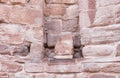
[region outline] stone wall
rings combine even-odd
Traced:
[[[120,61],[120,33],[119,29],[120,29],[120,0],[0,0],[0,78],[120,78],[120,65],[119,61]],[[56,51],[65,51],[60,47],[64,44],[58,44],[60,43],[59,39],[64,42],[64,40],[69,41],[70,45],[65,45],[68,47],[64,49],[66,50],[73,51],[73,58],[65,59],[61,57],[58,59],[53,59],[54,55],[56,55]],[[55,49],[57,45],[58,49]],[[72,39],[71,37],[72,34]]]

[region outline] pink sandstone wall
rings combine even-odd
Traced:
[[[0,78],[120,78],[120,23],[120,0],[0,0]],[[65,49],[61,48],[56,49],[56,47],[63,46],[65,45],[56,43],[64,35],[68,35],[69,32],[71,36],[72,34],[72,39],[67,38],[67,41],[69,41],[70,45],[66,45],[67,46],[66,50],[73,51],[72,56],[74,57],[71,59],[65,59],[61,57],[58,59],[54,59],[55,53],[57,51],[62,51]],[[63,42],[66,38],[62,38]],[[73,44],[72,42],[73,39]]]

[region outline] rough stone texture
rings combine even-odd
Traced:
[[[120,78],[120,0],[0,0],[0,78]],[[56,56],[60,57],[58,59],[52,58]],[[68,32],[72,34],[69,36]]]
[[[68,58],[72,58],[72,57],[69,57],[69,55],[73,55],[73,38],[71,32],[70,34],[66,34],[62,36],[57,42],[55,46],[55,54],[57,54],[55,55],[55,58],[60,58],[61,59],[64,58],[64,56],[66,56],[65,58],[67,58],[67,55],[68,55]],[[62,57],[63,56],[63,57]]]

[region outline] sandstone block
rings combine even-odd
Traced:
[[[29,73],[41,73],[45,71],[46,64],[44,63],[26,63],[25,66],[25,71]]]
[[[37,6],[35,5],[43,7],[44,5],[44,0],[30,0],[29,3],[30,5],[34,5]]]
[[[6,55],[10,55],[9,46],[4,44],[0,44],[0,54],[4,55],[8,54]]]
[[[56,32],[60,33],[62,30],[62,20],[57,19],[57,20],[50,19],[46,21],[46,28],[48,33],[56,33]]]
[[[59,63],[57,64],[49,65],[47,69],[47,72],[52,73],[77,73],[82,71],[81,68],[81,64],[70,63],[60,64]]]
[[[45,15],[48,16],[63,16],[65,14],[66,8],[65,10],[65,5],[61,4],[48,4],[47,6],[46,4]]]
[[[14,73],[18,72],[22,70],[22,66],[20,64],[13,62],[1,62],[2,67],[1,71],[5,72],[9,72]]]
[[[10,24],[2,24],[0,25],[0,29],[1,35],[0,33],[1,40],[0,38],[1,42],[2,42],[10,44],[19,44],[23,43],[24,39],[24,29],[20,26],[22,25]]]
[[[83,71],[88,72],[98,72],[102,71],[100,72],[111,73],[119,73],[120,72],[119,67],[120,69],[120,64],[118,63],[83,63]]]
[[[0,22],[9,22],[9,16],[11,7],[3,5],[0,5]]]
[[[113,10],[114,8],[115,10],[114,5],[112,5],[110,6],[102,7],[97,9],[95,18],[93,24],[95,26],[104,26],[109,25],[115,23],[115,20],[114,22],[115,19],[114,20],[115,15],[115,12]],[[107,9],[107,10],[106,11],[106,9]]]
[[[62,31],[65,32],[74,32],[78,30],[79,28],[78,23],[78,19],[76,17],[75,19],[67,20],[63,21]]]
[[[42,43],[38,44],[36,43],[32,43],[30,48],[30,52],[29,57],[31,57],[33,59],[37,58],[41,58],[42,59],[44,54],[43,51],[44,48]]]
[[[49,78],[47,77],[51,78],[55,78],[55,75],[53,74],[42,73],[42,74],[35,75],[35,78]]]
[[[120,0],[115,0],[117,1],[111,0],[108,1],[104,0],[99,0],[101,1],[97,0],[98,3],[99,1],[99,7],[107,6],[111,5],[115,5],[119,3],[120,3]]]
[[[83,51],[83,55],[86,59],[86,57],[100,57],[111,56],[112,55],[114,51],[114,47],[111,45],[90,45],[83,47],[83,49],[82,53]]]
[[[69,55],[72,55],[73,53],[73,39],[72,34],[67,34],[63,36],[57,41],[57,42],[55,46],[55,54],[56,54],[55,58],[58,56],[56,55],[61,56],[61,58],[61,59],[65,57],[62,57],[63,56],[67,56],[67,54],[70,59],[71,58],[73,57],[69,57]]]
[[[36,43],[42,43],[43,41],[43,35],[44,31],[43,33],[43,27],[38,25],[26,25],[28,26],[24,29],[26,29],[25,34],[25,40],[29,42]],[[33,27],[32,28],[32,26],[33,26]]]
[[[77,3],[77,0],[46,0],[47,3],[58,4],[73,4]]]
[[[16,7],[18,6],[14,7],[11,11],[10,16],[10,20],[12,23],[23,24],[37,24],[42,26],[43,22],[43,15],[42,8],[40,9],[30,8]],[[31,18],[32,18],[32,19],[31,20]]]
[[[35,78],[33,76],[27,73],[23,72],[17,72],[19,73],[15,73],[15,75],[11,77],[10,75],[10,78]]]
[[[112,75],[102,74],[95,74],[90,77],[91,78],[116,78],[116,77]]]
[[[23,4],[27,3],[27,0],[11,0],[9,1],[13,4]]]
[[[81,35],[81,44],[103,44],[110,43],[114,42],[119,41],[120,37],[119,39],[119,32],[120,34],[119,29],[119,24],[115,24],[117,25],[110,25],[106,27],[101,27],[89,29],[90,28],[85,28],[80,31]]]
[[[74,78],[74,74],[71,74],[67,75],[69,74],[65,74],[63,75],[60,74],[56,75],[56,78]]]
[[[66,9],[66,13],[64,19],[72,19],[79,16],[78,9],[78,5],[72,5],[67,8]]]

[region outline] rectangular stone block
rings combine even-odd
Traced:
[[[51,78],[55,78],[55,75],[54,74],[42,73],[34,76],[36,77],[34,78],[49,78],[47,77]]]
[[[98,72],[112,73],[119,73],[120,72],[119,67],[120,69],[120,64],[118,63],[104,63],[106,62],[102,63],[94,63],[90,62],[92,63],[83,63],[83,71],[86,72],[95,72],[93,73]]]
[[[0,37],[0,41],[5,43],[12,44],[22,44],[24,40],[24,29],[21,25],[13,24],[1,24],[0,27],[0,33],[1,31]]]
[[[73,74],[66,74],[62,75],[60,74],[56,74],[56,78],[74,78],[75,75]]]
[[[32,43],[30,48],[30,52],[28,56],[33,59],[38,58],[40,58],[42,61],[43,56],[44,58],[44,54],[43,51],[44,53],[43,49],[44,51],[43,43]]]
[[[84,47],[83,46],[82,54],[83,52],[83,57],[87,58],[98,57],[102,57],[111,56],[115,56],[114,49],[115,47],[111,45],[89,45]]]
[[[46,22],[46,26],[45,24],[47,31],[47,33],[60,33],[62,30],[62,20],[58,19],[53,20],[55,19],[47,19]]]
[[[65,32],[75,32],[79,30],[78,21],[78,19],[76,17],[75,19],[67,20],[63,21],[62,31]]]
[[[94,74],[89,77],[90,78],[116,78],[116,76],[115,75],[105,74]]]
[[[64,4],[49,4],[47,5],[46,6],[45,11],[45,15],[48,16],[63,16],[65,13],[66,9]]]
[[[10,16],[10,20],[12,23],[23,24],[34,24],[43,25],[43,16],[42,7],[41,9],[29,8],[25,8],[18,6],[20,7],[17,6],[15,7],[11,10]],[[31,20],[31,18],[32,18],[32,19]]]
[[[24,66],[26,72],[31,73],[43,73],[45,70],[46,64],[44,63],[26,63]]]
[[[64,19],[73,19],[79,16],[78,5],[71,5],[66,8],[66,12],[64,16]]]
[[[120,38],[119,33],[120,35],[119,28],[120,28],[119,24],[114,24],[116,25],[111,25],[104,27],[89,28],[85,28],[80,31],[81,35],[81,44],[85,44],[83,45],[90,44],[102,44],[113,43],[120,40]]]
[[[112,10],[116,8],[115,7],[114,5],[110,5],[112,6],[101,7],[97,9],[94,20],[93,25],[94,26],[104,26],[112,24],[116,23],[115,22],[114,19],[115,21],[115,11]],[[92,19],[93,19],[93,18],[92,17]]]
[[[13,4],[23,4],[27,3],[27,0],[11,0],[9,1]]]
[[[106,0],[97,0],[95,1],[99,2],[99,7],[107,6],[111,5],[115,5],[120,3],[120,0],[108,0],[110,1]]]
[[[3,61],[5,62],[1,62],[1,67],[2,65],[1,70],[3,72],[9,72],[14,73],[19,72],[23,69],[22,65],[19,64],[15,62],[9,62],[11,61],[7,62]]]
[[[77,3],[77,0],[46,0],[47,3],[58,4],[73,4]]]
[[[59,64],[52,64],[48,65],[47,72],[52,73],[78,73],[82,71],[81,66],[81,64],[69,63],[62,64],[58,63]]]
[[[9,16],[11,8],[11,7],[4,5],[0,5],[0,22],[7,22],[8,24],[9,20]]]

